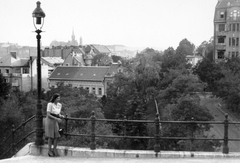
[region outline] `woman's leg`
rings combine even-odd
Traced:
[[[52,138],[48,138],[48,152],[49,156],[53,156],[52,147],[52,143],[53,139]]]
[[[58,138],[54,138],[54,145],[53,149],[55,156],[59,156],[58,151],[57,153],[57,148]]]

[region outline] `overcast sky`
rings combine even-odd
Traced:
[[[213,35],[213,20],[215,7],[218,0],[41,0],[41,6],[46,15],[44,25],[42,30],[45,31],[42,35],[42,46],[49,46],[52,40],[65,41],[71,40],[72,30],[73,28],[78,43],[81,36],[84,44],[99,44],[106,45],[119,44],[131,47],[148,47],[165,49],[171,46],[176,48],[181,40],[186,38],[191,42],[198,46],[204,41],[208,41]],[[0,0],[0,43],[8,42],[13,43],[17,43],[23,46],[36,46],[36,35],[33,31],[35,30],[32,20],[32,13],[36,6],[37,1],[31,0]]]

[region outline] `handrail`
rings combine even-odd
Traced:
[[[13,125],[12,127],[12,131],[11,134],[8,135],[0,144],[0,146],[4,146],[2,145],[7,142],[10,138],[12,138],[11,145],[7,150],[6,152],[0,155],[0,159],[11,151],[12,151],[13,154],[14,150],[15,146],[16,146],[29,136],[33,134],[36,131],[32,131],[27,134],[17,142],[15,144],[14,141],[14,134],[23,127],[29,122],[37,116],[35,115],[33,115],[33,116],[29,118],[25,121],[20,124],[22,125],[20,125],[16,128],[15,129]]]
[[[14,143],[14,146],[17,146],[19,144],[29,136],[33,134],[34,133],[36,132],[34,131],[29,132],[27,135],[26,135],[20,140],[16,143]],[[12,150],[11,146],[7,151],[0,156],[0,158],[1,158],[7,154]]]
[[[155,139],[154,151],[157,153],[160,152],[160,140],[189,140],[192,142],[195,140],[223,140],[223,151],[221,151],[225,154],[229,153],[228,141],[240,141],[240,138],[228,138],[228,125],[231,124],[240,124],[240,122],[228,122],[228,116],[226,113],[224,121],[194,121],[193,119],[190,121],[160,121],[159,116],[157,112],[155,120],[127,120],[126,118],[122,119],[98,119],[95,117],[95,113],[93,110],[89,118],[75,118],[69,117],[66,115],[64,119],[65,121],[65,128],[64,133],[65,137],[70,136],[83,136],[90,137],[91,141],[89,146],[91,150],[95,150],[96,148],[96,144],[95,139],[96,137],[103,138],[114,138],[133,139]],[[222,138],[196,138],[193,133],[193,129],[191,135],[187,137],[162,137],[161,135],[160,128],[160,124],[188,124],[192,125],[203,124],[223,124],[224,126],[224,137]],[[129,123],[151,123],[155,124],[155,136],[143,136],[131,135],[133,136],[126,135],[126,124]],[[95,133],[96,123],[97,122],[116,122],[123,123],[124,125],[123,131],[123,135],[99,135]],[[88,134],[72,134],[68,132],[68,122],[69,120],[80,121],[87,121],[91,122],[91,132]],[[14,136],[15,132],[21,128],[21,126],[23,126],[30,121],[36,117],[32,116],[18,127],[16,129],[12,129],[12,134],[10,134],[5,140],[4,138],[4,142],[10,138],[12,137],[12,144],[10,148],[4,154],[0,156],[0,158],[7,154],[9,151],[14,150],[15,146],[22,142],[24,140],[29,136],[36,132],[32,131],[27,134],[21,139],[15,143],[14,142]],[[1,145],[3,144],[2,142]]]
[[[225,154],[229,153],[228,141],[240,141],[240,139],[238,138],[228,138],[228,125],[231,124],[240,124],[240,122],[228,122],[228,116],[226,113],[224,121],[194,121],[193,117],[191,121],[160,121],[159,116],[157,112],[155,120],[138,120],[116,119],[96,119],[94,111],[93,111],[90,118],[70,118],[66,116],[64,119],[65,119],[65,128],[64,133],[65,137],[70,136],[86,136],[91,137],[90,149],[92,149],[92,150],[96,149],[96,144],[95,139],[96,137],[107,138],[113,138],[134,139],[155,139],[154,151],[157,153],[160,152],[160,140],[189,140],[192,142],[195,140],[223,140],[223,151],[221,151]],[[160,124],[188,124],[192,125],[203,124],[223,124],[224,126],[224,137],[222,138],[197,138],[193,135],[193,130],[191,136],[187,137],[162,137],[160,131]],[[95,132],[95,123],[97,122],[118,122],[126,124],[127,123],[155,123],[156,128],[155,126],[156,131],[155,136],[130,136],[126,135],[126,125],[124,125],[124,129],[123,136],[115,135],[97,135]],[[88,121],[92,122],[91,123],[91,133],[89,134],[72,134],[68,133],[68,120]]]

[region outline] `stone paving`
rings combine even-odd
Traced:
[[[157,162],[166,163],[203,163],[235,163],[240,162],[240,152],[234,152],[236,153],[231,152],[228,154],[224,154],[220,152],[201,152],[179,151],[162,151],[157,154],[153,151],[135,150],[124,150],[102,149],[91,150],[88,148],[77,148],[61,146],[58,147],[58,153],[62,156],[58,157],[48,157],[47,154],[48,148],[47,150],[47,145],[45,145],[38,147],[33,144],[35,143],[29,143],[16,154],[13,158],[0,160],[0,163],[11,163],[15,162],[22,163],[52,163],[50,162],[59,163],[66,163],[70,162],[75,163],[75,162],[88,163],[113,163],[111,162],[118,163],[153,163]]]
[[[26,155],[28,156],[23,156],[9,159],[1,160],[0,159],[0,163],[17,163],[15,162],[22,163],[78,163],[76,162],[85,163],[238,163],[240,162],[240,158],[213,158],[209,159],[205,158],[89,158],[69,157],[54,157],[54,158],[43,156],[36,156]]]

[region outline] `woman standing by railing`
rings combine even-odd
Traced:
[[[60,137],[59,131],[59,127],[58,122],[59,124],[62,120],[60,119],[65,117],[64,116],[60,114],[62,106],[63,105],[59,103],[60,99],[60,95],[58,94],[54,94],[51,99],[47,106],[47,114],[45,122],[45,135],[48,139],[48,149],[49,147],[48,153],[49,157],[59,156],[57,149],[58,138]],[[52,148],[52,143],[53,145],[53,151]]]

